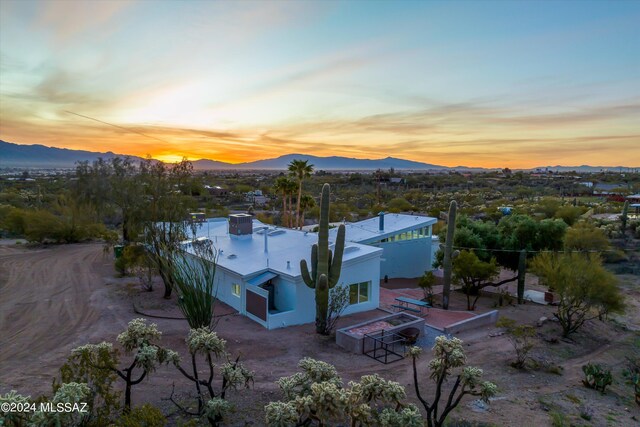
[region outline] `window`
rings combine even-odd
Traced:
[[[350,299],[349,304],[352,305],[367,302],[369,301],[369,290],[371,282],[370,281],[364,282],[349,285],[349,295]]]
[[[236,283],[232,283],[232,294],[237,297],[240,297],[241,293],[241,287],[240,285]]]

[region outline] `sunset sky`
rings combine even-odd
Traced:
[[[0,139],[8,142],[151,156],[166,161],[206,158],[236,163],[274,157],[290,153],[375,158],[391,156],[437,164],[520,168],[558,164],[569,165],[640,166],[640,1],[406,1],[180,1],[26,1],[0,0]]]

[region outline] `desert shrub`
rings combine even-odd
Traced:
[[[118,427],[164,427],[166,424],[166,419],[161,410],[150,404],[145,404],[141,406],[133,408],[130,412],[121,416],[117,423]]]
[[[536,335],[535,329],[529,325],[517,325],[515,320],[503,317],[501,317],[495,325],[506,329],[507,336],[515,350],[516,354],[516,359],[512,364],[512,366],[521,369],[525,367],[529,354],[534,347],[535,346],[534,339]]]
[[[585,377],[582,381],[585,386],[604,393],[607,386],[612,384],[613,378],[610,370],[599,364],[588,363],[587,365],[583,365],[582,368]]]
[[[552,427],[569,427],[570,425],[569,421],[567,419],[566,415],[560,412],[556,411],[550,411],[549,415],[551,419],[551,423]]]
[[[609,249],[609,242],[603,230],[588,222],[583,221],[576,224],[572,227],[568,229],[564,237],[564,246],[566,250],[573,251],[603,251]]]
[[[349,306],[350,298],[349,286],[338,285],[329,290],[329,301],[327,313],[327,319],[326,332],[330,335],[334,330],[338,321],[342,315],[345,309]]]
[[[436,282],[436,278],[432,271],[426,271],[420,278],[418,282],[418,286],[422,289],[424,296],[424,300],[428,302],[429,304],[433,305],[434,300],[433,287]]]
[[[640,358],[627,358],[627,368],[622,375],[626,378],[626,383],[632,386],[634,392],[635,402],[640,406]]]
[[[570,226],[574,224],[578,219],[586,210],[586,208],[577,206],[568,205],[564,205],[558,209],[555,213],[555,217],[563,220],[566,224]]]

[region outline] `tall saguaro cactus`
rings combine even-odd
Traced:
[[[306,285],[315,290],[316,310],[316,332],[320,334],[328,334],[327,322],[329,299],[329,290],[335,287],[338,282],[340,276],[345,243],[345,225],[339,225],[335,247],[335,254],[329,248],[328,236],[329,226],[329,204],[330,186],[326,182],[322,189],[320,205],[320,219],[318,237],[318,243],[312,246],[311,255],[311,271],[310,273],[305,259],[301,260],[300,264],[302,277]]]
[[[519,255],[518,271],[517,282],[517,296],[518,304],[523,304],[524,302],[525,281],[526,273],[526,259],[527,253],[525,249],[522,249]]]
[[[623,207],[623,211],[621,217],[621,230],[623,237],[624,238],[626,231],[628,216],[629,200],[626,200]]]
[[[445,244],[443,265],[444,275],[443,297],[442,304],[444,309],[448,309],[452,275],[453,244],[454,238],[457,207],[457,201],[451,201],[448,216],[447,231]]]

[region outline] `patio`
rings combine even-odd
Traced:
[[[438,308],[433,307],[428,310],[428,314],[423,315],[426,325],[437,330],[442,331],[447,327],[460,321],[475,317],[477,314],[472,312],[464,311],[443,310]],[[389,289],[381,286],[380,291],[380,309],[393,313],[398,311],[393,305],[397,304],[396,298],[401,297],[406,297],[414,299],[421,300],[424,296],[421,289],[413,288]],[[441,286],[438,286],[438,291],[441,292]]]

